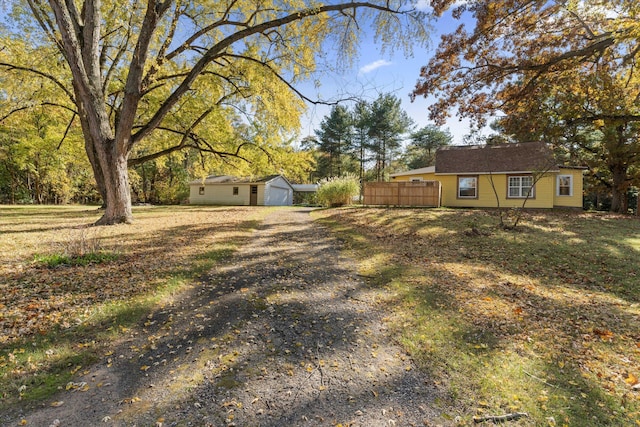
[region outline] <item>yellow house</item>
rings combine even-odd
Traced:
[[[545,143],[531,142],[529,143],[505,144],[486,146],[449,146],[438,149],[435,158],[435,166],[392,174],[391,181],[440,181],[442,190],[441,206],[458,207],[497,207],[499,202],[499,207],[521,207],[528,195],[525,207],[532,208],[583,208],[583,167],[574,167],[558,165],[550,149]]]

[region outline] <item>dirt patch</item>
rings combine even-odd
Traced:
[[[355,264],[340,253],[340,243],[326,230],[311,221],[308,209],[276,211],[268,217],[249,243],[227,261],[206,275],[199,284],[148,316],[145,322],[127,332],[127,338],[105,353],[101,362],[79,373],[78,378],[45,407],[15,417],[5,425],[36,425],[84,426],[91,425],[120,426],[146,425],[167,426],[272,426],[295,425],[391,426],[432,425],[439,418],[432,405],[437,394],[429,377],[417,370],[413,362],[394,341],[385,327],[383,306],[377,302],[384,299],[384,290],[372,288],[357,275]]]

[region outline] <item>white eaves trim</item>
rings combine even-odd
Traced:
[[[432,173],[436,172],[435,171],[435,166],[428,166],[430,167],[421,168],[403,172],[394,173],[389,175],[391,177],[403,176],[414,175]]]
[[[502,171],[480,172],[463,172],[441,173],[435,173],[435,175],[442,175],[440,176],[449,175],[492,175],[505,174],[510,175],[527,174],[538,173],[541,171],[533,171],[529,170],[527,171]],[[546,173],[559,172],[559,169],[552,169],[544,172]]]

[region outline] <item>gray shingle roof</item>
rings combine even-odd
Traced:
[[[214,184],[241,184],[262,183],[266,183],[280,176],[288,182],[284,176],[275,174],[277,175],[269,175],[264,177],[258,178],[253,178],[239,177],[228,175],[211,175],[207,176],[204,180],[198,179],[192,181],[189,183],[193,185]]]

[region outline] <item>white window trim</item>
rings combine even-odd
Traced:
[[[573,191],[574,186],[573,183],[573,175],[568,174],[564,174],[562,175],[557,175],[556,180],[556,195],[559,197],[569,197],[573,196],[574,192]],[[564,194],[560,194],[560,183],[562,178],[569,178],[569,193],[568,195]]]
[[[507,177],[507,199],[523,199],[528,197],[529,199],[535,198],[535,186],[533,178],[531,175],[511,175]],[[522,179],[526,177],[527,178],[531,178],[531,182],[532,184],[530,188],[529,195],[523,191]],[[511,187],[511,178],[518,178],[520,185],[516,187]],[[511,188],[518,188],[520,195],[511,195]]]

